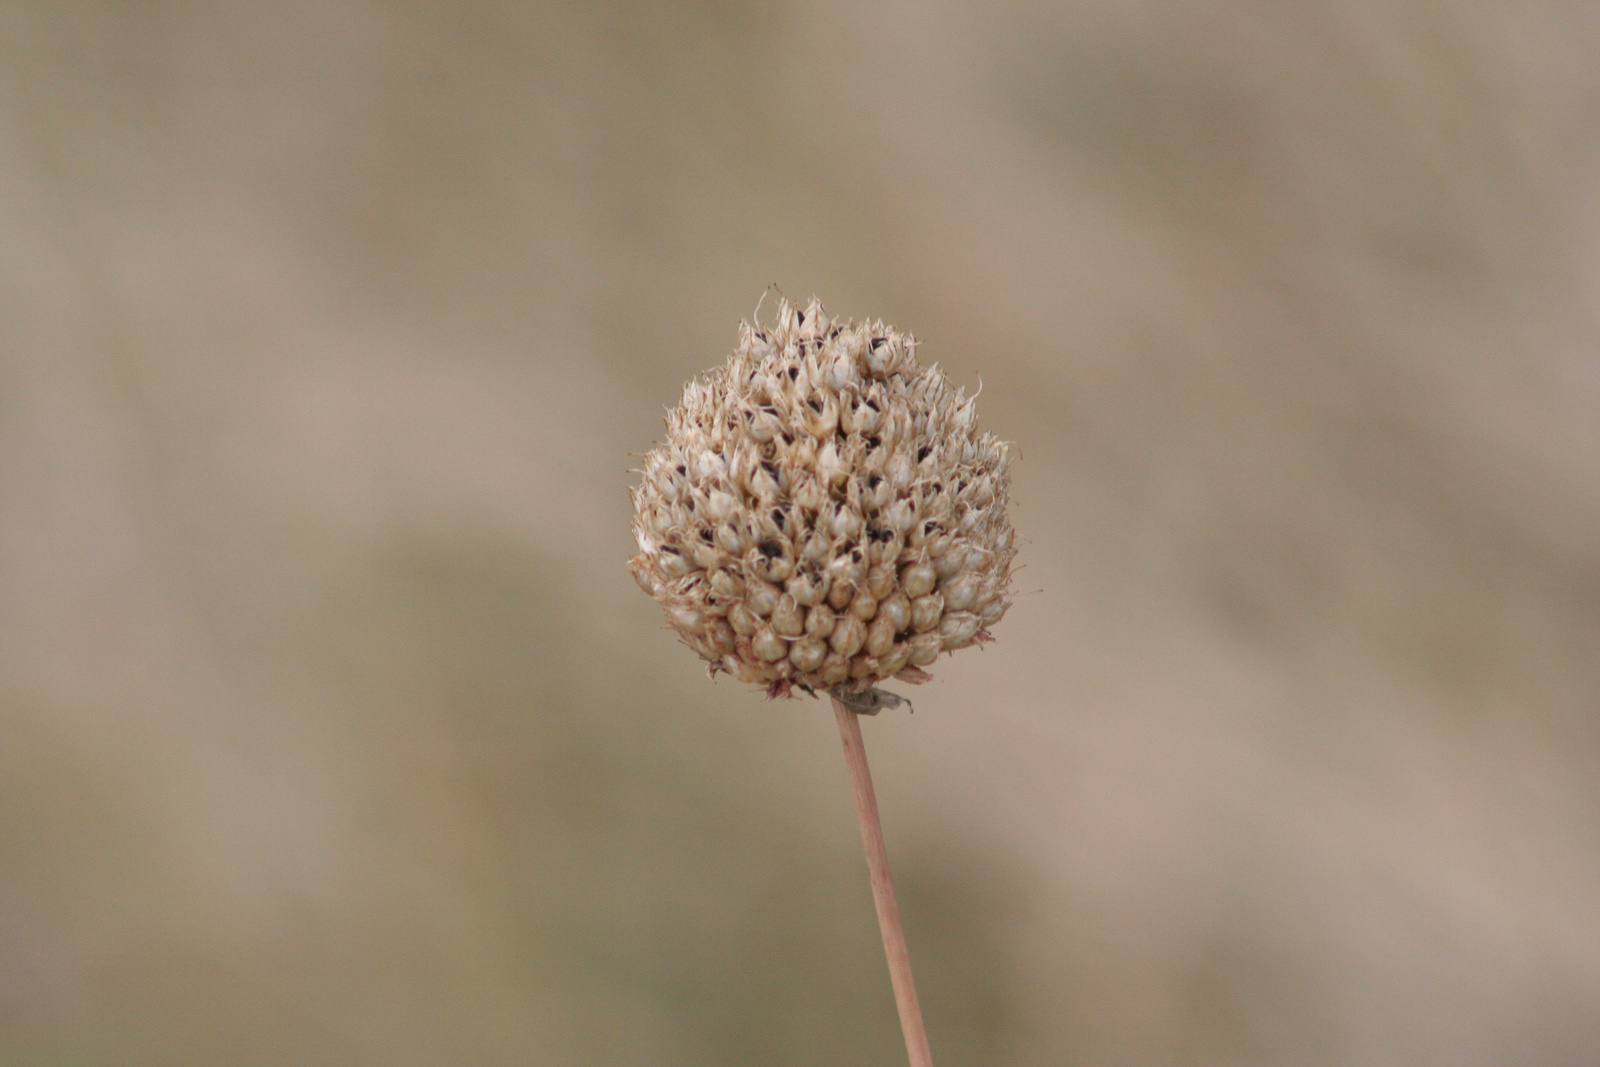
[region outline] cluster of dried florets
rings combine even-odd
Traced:
[[[687,385],[681,404],[667,416],[668,439],[646,456],[642,482],[633,490],[638,553],[628,565],[642,588],[665,607],[669,622],[710,666],[780,694],[794,684],[857,693],[892,675],[918,681],[939,653],[983,641],[1008,608],[1014,537],[1007,516],[1009,445],[976,429],[975,399],[953,388],[939,368],[918,366],[915,340],[877,322],[834,322],[814,299],[803,312],[783,301],[771,326],[741,323],[738,347],[726,365]]]

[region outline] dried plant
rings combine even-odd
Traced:
[[[838,690],[847,699],[894,675],[919,682],[939,653],[983,641],[1008,608],[1013,536],[1006,514],[1009,446],[976,428],[975,399],[953,388],[939,368],[918,366],[914,340],[879,322],[833,322],[815,299],[803,312],[783,301],[770,327],[741,323],[738,347],[726,364],[687,386],[681,403],[667,418],[668,439],[645,457],[644,478],[634,491],[636,554],[629,566],[642,588],[665,606],[669,622],[716,673],[723,670],[780,696],[792,685]]]
[[[835,322],[815,299],[802,311],[783,300],[771,325],[741,323],[737,348],[725,364],[686,386],[682,401],[667,417],[668,439],[646,455],[642,481],[634,490],[636,554],[628,564],[641,588],[664,606],[669,623],[710,667],[785,696],[794,688],[829,691],[841,729],[898,1006],[913,1065],[931,1063],[899,921],[857,717],[904,700],[875,686],[888,677],[920,683],[939,653],[982,642],[1009,607],[1014,538],[1007,516],[1009,445],[976,428],[975,399],[954,388],[938,367],[918,365],[915,340],[879,322]]]

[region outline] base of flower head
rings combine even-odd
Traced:
[[[841,686],[829,691],[831,696],[853,712],[864,715],[876,715],[880,710],[897,708],[902,705],[906,705],[909,711],[914,713],[914,707],[909,699],[889,691],[874,687],[859,691],[851,691]]]

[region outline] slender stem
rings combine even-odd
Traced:
[[[892,883],[877,806],[857,715],[836,698],[832,698],[855,799],[874,899],[894,993],[911,1067],[932,1067],[932,1060]]]

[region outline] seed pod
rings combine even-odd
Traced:
[[[864,528],[865,522],[859,510],[846,503],[841,503],[833,511],[829,520],[829,530],[838,539],[849,541],[859,538]]]
[[[940,623],[940,631],[944,648],[948,650],[964,647],[972,642],[980,627],[978,617],[967,612],[946,612]]]
[[[893,676],[906,667],[909,661],[910,651],[909,645],[905,642],[896,642],[880,659],[879,670],[886,677]]]
[[[887,653],[894,642],[896,631],[893,618],[885,613],[880,612],[868,627],[865,649],[871,655],[880,657]]]
[[[762,661],[771,662],[784,658],[788,652],[788,644],[776,635],[770,627],[763,625],[757,632],[752,641],[752,648],[756,656]]]
[[[818,604],[811,607],[806,615],[805,631],[808,636],[820,638],[827,638],[833,630],[837,620],[834,612],[825,604]]]
[[[942,596],[935,592],[918,597],[911,602],[911,621],[912,629],[919,633],[934,629],[939,623],[945,608]]]
[[[839,552],[827,565],[827,570],[831,583],[836,587],[860,582],[865,577],[866,565],[859,548],[850,547]]]
[[[781,636],[796,637],[804,633],[804,615],[802,610],[797,604],[794,597],[786,593],[778,598],[771,614],[771,627]]]
[[[812,398],[802,407],[801,416],[807,432],[820,440],[826,440],[833,435],[838,426],[840,417],[839,403],[834,396],[830,395],[821,398]]]
[[[830,440],[820,449],[817,460],[817,472],[826,486],[832,487],[842,482],[849,474],[848,467],[841,455],[837,444]]]
[[[888,508],[885,517],[885,525],[889,528],[902,535],[907,534],[918,519],[918,511],[916,501],[907,498],[894,501]]]
[[[896,449],[887,461],[886,472],[896,492],[910,488],[915,478],[914,451],[909,443],[904,447]]]
[[[786,590],[796,603],[802,607],[808,607],[823,600],[826,594],[826,580],[819,574],[808,568],[803,568],[796,571],[787,581]]]
[[[828,506],[829,494],[818,478],[808,473],[796,481],[791,499],[805,511],[814,514],[818,513]]]
[[[781,592],[777,588],[759,579],[753,578],[746,582],[748,591],[744,604],[755,615],[763,617],[770,615]]]
[[[805,673],[814,671],[821,666],[827,652],[827,647],[822,640],[814,638],[803,638],[793,643],[789,651],[789,659],[796,670]]]
[[[974,571],[966,570],[958,573],[942,584],[940,591],[943,595],[946,609],[953,611],[964,611],[972,605],[977,595],[981,577]]]
[[[1008,609],[1011,602],[1009,597],[1003,596],[997,596],[984,604],[976,612],[982,625],[986,627],[998,621]]]
[[[934,590],[936,579],[935,571],[929,563],[919,560],[908,565],[901,570],[899,580],[901,590],[910,598],[918,598]]]
[[[694,568],[692,561],[685,557],[680,549],[670,545],[663,547],[659,555],[659,561],[658,568],[664,578],[669,579],[680,577],[692,572]]]
[[[874,435],[883,424],[882,389],[875,384],[869,390],[867,394],[861,398],[854,410],[854,425],[850,432],[863,435]]]
[[[833,651],[829,651],[817,673],[818,679],[822,686],[831,687],[844,682],[850,678],[851,660],[845,656]]]
[[[896,590],[883,600],[878,607],[877,617],[886,617],[891,620],[893,631],[897,634],[904,631],[910,625],[911,619],[910,601],[902,591]]]
[[[880,579],[880,588],[892,588],[895,578],[894,565],[900,554],[902,547],[901,536],[891,530],[879,530],[879,536],[869,543],[868,558],[874,569],[887,568],[887,574]],[[873,580],[869,571],[869,589]]]
[[[638,586],[665,606],[668,621],[712,667],[777,692],[792,685],[860,691],[907,667],[925,667],[940,651],[970,645],[1008,610],[1014,539],[1006,514],[1011,449],[976,426],[976,405],[935,369],[917,364],[914,340],[880,323],[833,322],[816,302],[802,312],[783,301],[772,324],[741,324],[737,347],[726,364],[685,387],[681,404],[667,415],[667,440],[644,457],[642,478],[634,490],[636,555],[628,562]]]
[[[743,524],[735,523],[725,523],[717,527],[716,534],[717,545],[732,556],[741,556],[750,547],[750,539]]]
[[[690,553],[697,567],[706,570],[716,569],[724,560],[725,554],[715,547],[709,540],[712,536],[712,531],[707,529],[702,531],[699,538],[694,543]]]
[[[751,439],[755,441],[764,443],[772,440],[782,430],[782,424],[774,412],[764,409],[749,414],[749,423],[748,432]]]
[[[749,637],[756,633],[761,624],[760,618],[751,611],[746,604],[741,602],[732,605],[727,616],[727,620],[736,634],[741,637]]]
[[[808,564],[807,570],[811,573],[811,581],[815,584],[826,585],[826,578],[822,577],[823,568],[832,556],[832,547],[830,541],[819,531],[812,531],[805,539],[798,556],[804,564]]]
[[[710,572],[708,579],[712,591],[719,596],[732,599],[743,597],[745,589],[744,581],[739,577],[726,570],[720,569]]]
[[[736,635],[727,621],[715,618],[705,629],[705,639],[708,651],[707,659],[719,659],[724,655],[732,651],[735,647]]]
[[[895,589],[897,582],[897,574],[892,562],[874,564],[868,572],[866,589],[875,597],[881,599],[887,596]]]
[[[864,652],[852,660],[850,677],[860,688],[866,688],[873,679],[880,679],[888,676],[881,671],[881,665],[878,658]]]
[[[715,522],[721,522],[731,517],[738,508],[738,501],[732,494],[715,488],[708,496],[704,508],[705,513]]]
[[[909,662],[915,666],[925,666],[933,662],[942,648],[943,636],[937,632],[918,633],[907,642],[909,650]]]
[[[792,559],[786,554],[787,548],[781,541],[767,540],[749,551],[745,556],[746,571],[756,577],[775,584],[783,583],[792,571],[793,567]]]
[[[852,583],[835,580],[830,587],[827,598],[827,604],[837,612],[846,610],[852,602],[857,593],[856,586]],[[653,587],[645,590],[654,595]]]
[[[855,358],[844,352],[839,352],[830,360],[826,376],[827,385],[836,393],[859,386],[861,379]]]
[[[897,335],[892,333],[886,337],[875,338],[868,344],[867,363],[867,370],[872,377],[881,379],[886,377],[897,368],[904,351],[903,347],[904,341]]]
[[[666,608],[670,623],[681,632],[691,633],[699,629],[704,620],[704,615],[700,612],[682,604],[670,604]]]
[[[864,645],[867,634],[866,623],[853,615],[837,620],[829,638],[830,647],[836,652],[846,657],[853,656]]]
[[[963,545],[952,546],[948,544],[942,547],[942,551],[934,553],[930,545],[930,553],[937,578],[941,581],[946,581],[952,578],[968,565],[966,551]]]

